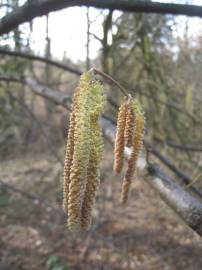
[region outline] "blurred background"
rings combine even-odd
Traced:
[[[202,35],[202,18],[193,17],[139,13],[129,13],[82,7],[70,7],[32,20],[19,26],[7,34],[0,36],[0,270],[38,270],[42,269],[59,270],[80,269],[91,270],[100,269],[185,270],[202,270],[202,246],[201,239],[185,225],[148,185],[141,175],[133,184],[128,204],[124,207],[120,205],[120,194],[122,177],[113,173],[113,144],[105,138],[105,150],[102,163],[100,189],[97,196],[92,226],[88,232],[75,234],[68,231],[66,225],[66,217],[62,209],[62,190],[63,166],[69,118],[69,112],[63,102],[53,102],[56,93],[70,101],[75,88],[78,82],[80,73],[94,66],[112,76],[132,95],[139,99],[144,109],[147,121],[146,138],[157,151],[188,177],[184,181],[177,177],[165,165],[164,169],[180,183],[186,185],[187,190],[194,188],[198,194],[202,194]],[[118,107],[123,98],[117,87],[104,83],[108,100],[104,115],[113,123],[116,121]],[[19,0],[0,0],[0,18],[27,2]],[[160,1],[172,3],[202,5],[202,0],[188,1]],[[157,157],[151,157],[156,163]]]

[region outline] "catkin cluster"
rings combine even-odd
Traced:
[[[76,90],[74,95],[69,129],[64,170],[63,197],[63,207],[68,216],[68,226],[70,230],[86,229],[90,225],[92,209],[96,192],[99,182],[99,166],[102,155],[103,144],[102,135],[98,121],[104,105],[103,87],[98,81],[92,81],[90,73],[84,73],[81,77],[79,85]]]
[[[137,162],[139,156],[141,151],[143,139],[145,122],[144,116],[142,111],[140,105],[136,99],[133,100],[130,98],[120,106],[117,123],[117,127],[115,144],[114,157],[114,170],[119,173],[121,172],[123,166],[124,152],[124,146],[132,147],[132,151],[128,161],[126,172],[123,180],[122,187],[121,199],[122,203],[126,203],[128,199],[128,196],[132,178],[136,170]]]

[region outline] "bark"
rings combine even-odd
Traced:
[[[147,181],[151,186],[153,188],[158,192],[163,200],[182,218],[186,224],[201,236],[202,236],[202,205],[201,201],[192,196],[185,190],[181,187],[172,179],[162,171],[158,165],[151,165],[148,167],[148,171],[152,177]]]
[[[58,10],[69,7],[78,6],[94,7],[98,8],[114,10],[114,9],[129,12],[139,12],[154,13],[167,14],[180,15],[195,16],[202,17],[202,7],[193,5],[171,4],[154,2],[133,0],[70,0],[40,0],[36,1],[32,0],[27,0],[27,2],[22,6],[16,9],[12,12],[3,17],[0,22],[0,35],[7,33],[19,26],[22,23],[28,22],[36,17],[48,14],[50,12]]]

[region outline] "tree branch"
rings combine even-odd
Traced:
[[[185,151],[202,152],[202,145],[200,144],[179,144],[175,142],[168,140],[162,140],[159,138],[155,137],[154,140],[163,144],[165,144],[172,148],[177,149],[184,151]]]
[[[77,0],[42,0],[34,1],[27,0],[27,2],[22,6],[16,9],[12,12],[3,17],[0,23],[0,35],[7,33],[14,29],[22,23],[28,22],[36,17],[44,15],[50,12],[59,10],[64,8],[76,6],[80,6],[93,7],[105,9],[106,8],[111,10],[115,9],[128,12],[139,12],[154,13],[167,14],[180,15],[195,16],[202,17],[202,7],[193,5],[171,4],[162,3],[136,0]]]
[[[11,51],[3,49],[0,48],[0,54],[4,55],[15,56],[15,57],[19,57],[31,60],[39,61],[44,63],[49,64],[56,67],[67,71],[77,75],[81,75],[82,73],[83,72],[77,69],[66,65],[60,62],[49,59],[44,57],[32,55],[32,54],[25,53],[13,51]]]
[[[202,236],[202,203],[194,197],[192,196],[186,191],[181,187],[172,179],[163,172],[158,165],[149,165],[148,170],[149,174],[153,177],[147,181],[151,186],[153,188],[158,192],[163,200],[182,218],[186,224],[201,236]]]
[[[151,153],[156,157],[166,166],[173,172],[175,173],[175,175],[179,177],[186,185],[190,185],[192,181],[191,177],[186,174],[182,171],[178,169],[172,161],[167,157],[163,155],[157,150],[155,146],[151,145],[149,142],[145,141],[144,142],[145,144],[148,148]],[[198,196],[202,198],[202,192],[193,186],[190,186],[190,190],[197,194]]]
[[[67,65],[60,62],[45,58],[45,57],[19,52],[6,50],[0,48],[0,54],[23,58],[31,60],[38,61],[52,65],[56,67],[72,73],[78,76],[80,76],[83,72],[77,68],[73,68]],[[164,105],[169,108],[171,108],[187,116],[188,117],[197,124],[200,124],[201,121],[197,118],[191,114],[181,108],[175,104],[174,103],[162,101],[156,97],[152,95],[147,93],[138,87],[137,86],[133,87],[132,87],[125,82],[121,83],[127,87],[127,89],[128,89],[134,92],[139,92],[141,96],[142,95],[152,99],[158,103]]]

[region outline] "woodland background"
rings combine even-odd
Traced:
[[[86,35],[86,60],[75,63],[65,54],[60,63],[52,53],[52,41],[49,35],[49,14],[46,15],[46,34],[44,38],[44,52],[40,56],[30,47],[32,36],[32,20],[24,32],[21,25],[0,36],[0,270],[46,269],[57,270],[80,269],[129,269],[156,270],[160,269],[171,270],[196,270],[202,268],[202,247],[201,238],[183,223],[177,215],[168,207],[148,184],[141,175],[134,182],[127,207],[120,206],[120,193],[122,177],[113,173],[113,144],[105,137],[105,151],[102,164],[100,189],[96,201],[93,225],[87,233],[73,234],[67,231],[65,215],[62,210],[62,180],[69,112],[65,109],[66,103],[70,101],[81,72],[94,66],[112,76],[132,95],[139,99],[144,109],[147,121],[146,138],[153,154],[150,158],[152,162],[158,162],[169,175],[187,191],[197,195],[199,200],[202,195],[202,61],[202,26],[192,32],[189,28],[190,17],[183,17],[183,30],[178,16],[166,14],[117,12],[112,10],[100,10],[97,20],[101,20],[102,35],[98,36],[91,17],[92,8],[81,8],[86,15],[87,30]],[[117,116],[117,109],[123,98],[117,87],[104,82],[108,100],[104,116],[114,124]],[[22,3],[17,0],[0,0],[1,17],[16,10]],[[90,58],[90,50],[93,39],[100,43],[100,50],[94,59]],[[185,5],[187,1],[177,1]]]

